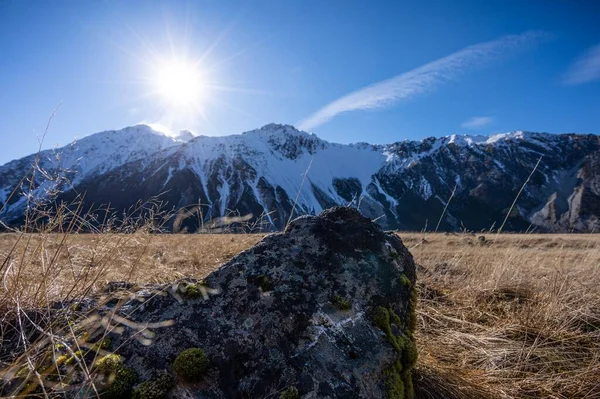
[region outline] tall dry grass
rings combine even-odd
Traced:
[[[420,355],[415,377],[417,392],[421,398],[600,398],[600,268],[600,241],[597,235],[491,235],[484,240],[472,235],[400,233],[404,242],[413,254],[418,265],[419,293],[418,315],[419,325],[417,337]],[[120,280],[136,284],[171,281],[185,276],[201,278],[242,250],[258,242],[265,235],[210,235],[164,235],[150,234],[142,229],[135,233],[75,234],[71,232],[0,234],[0,260],[9,262],[2,272],[2,312],[6,321],[9,314],[31,317],[30,309],[38,309],[38,322],[53,336],[52,322],[42,320],[52,314],[48,306],[61,299],[64,304],[101,291],[107,282]],[[44,334],[38,334],[34,339],[21,338],[22,343],[28,342],[31,358],[18,356],[19,367],[33,370],[30,379],[35,379],[36,362],[44,360],[34,356],[31,348]],[[5,371],[16,360],[5,357]],[[48,384],[41,375],[39,380]]]
[[[486,236],[426,234],[400,234],[420,265],[418,273],[420,298],[418,309],[419,322],[418,337],[420,370],[426,377],[420,387],[446,388],[457,397],[546,398],[600,398],[600,248],[600,237],[596,235],[500,235]]]
[[[92,295],[97,294],[106,283],[112,270],[118,269],[123,280],[134,280],[143,255],[148,249],[152,235],[161,230],[161,220],[167,220],[161,210],[161,204],[153,200],[136,205],[128,217],[103,219],[99,225],[97,216],[92,211],[82,212],[81,201],[69,205],[61,204],[55,207],[47,207],[45,201],[28,204],[23,228],[1,236],[0,259],[0,394],[15,397],[56,397],[70,391],[73,396],[81,396],[81,392],[73,391],[73,385],[88,393],[99,394],[95,386],[94,361],[108,352],[100,344],[110,330],[103,320],[96,320],[94,325],[79,323],[94,315],[96,309],[81,310],[79,305]],[[81,246],[76,241],[82,231],[95,231],[94,239]],[[136,252],[124,257],[123,248],[136,247]],[[96,342],[90,341],[90,331],[99,332],[101,337],[93,337]],[[84,362],[84,355],[92,359],[91,363]]]

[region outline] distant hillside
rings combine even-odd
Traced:
[[[65,147],[43,153],[31,196],[42,200],[48,191],[60,190],[58,199],[68,201],[85,192],[84,209],[101,204],[110,204],[117,214],[143,200],[159,194],[169,208],[194,210],[169,228],[194,232],[203,221],[233,213],[261,218],[265,229],[282,229],[294,208],[294,215],[313,214],[331,206],[352,204],[386,228],[412,230],[435,229],[443,213],[438,229],[448,231],[462,229],[475,230],[499,228],[519,191],[539,161],[536,169],[512,210],[504,229],[515,231],[531,230],[564,232],[571,231],[590,232],[600,230],[600,137],[592,134],[554,134],[522,132],[500,134],[489,137],[455,135],[418,141],[403,141],[385,145],[356,144],[346,145],[331,143],[287,125],[270,124],[253,131],[222,137],[192,137],[187,133],[172,139],[143,125],[91,135]],[[29,184],[21,181],[35,159],[35,154],[0,166],[0,217],[5,223],[17,225],[22,221]],[[9,200],[9,194],[20,184],[17,194]]]

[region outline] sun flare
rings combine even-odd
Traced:
[[[190,62],[183,60],[171,60],[160,64],[156,71],[155,81],[156,89],[159,95],[167,105],[175,107],[196,107],[200,106],[206,95],[206,83],[203,78],[203,73],[197,66]]]

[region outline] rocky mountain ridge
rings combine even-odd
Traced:
[[[168,226],[173,231],[196,231],[207,221],[233,214],[250,216],[264,230],[281,230],[292,215],[314,214],[336,205],[352,205],[387,229],[428,230],[476,230],[498,228],[510,210],[504,229],[515,231],[597,231],[600,227],[600,137],[592,134],[551,134],[520,131],[489,136],[451,136],[381,145],[331,143],[288,125],[272,124],[237,135],[214,137],[183,135],[173,139],[142,125],[89,136],[72,145],[42,154],[32,190],[20,180],[34,161],[35,154],[0,166],[0,217],[5,223],[18,224],[28,198],[43,199],[48,191],[57,191],[59,200],[70,201],[85,192],[85,207],[109,203],[117,214],[139,201],[158,195],[166,205],[181,212]],[[531,173],[530,178],[512,209],[511,205]]]

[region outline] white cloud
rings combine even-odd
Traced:
[[[488,125],[494,121],[494,118],[489,116],[477,116],[479,117],[474,117],[470,118],[461,124],[461,128],[471,129],[473,130],[482,128]]]
[[[600,79],[600,43],[590,48],[581,56],[575,62],[569,69],[565,75],[564,79],[564,83],[573,85],[585,83]]]
[[[376,83],[351,93],[332,102],[299,123],[299,129],[308,130],[325,123],[340,113],[358,110],[363,110],[383,107],[401,99],[407,99],[432,90],[438,85],[444,82],[455,78],[467,70],[484,65],[509,53],[519,50],[548,36],[546,33],[538,31],[530,31],[519,35],[504,36],[497,40],[478,44],[467,47],[459,51],[384,81]]]

